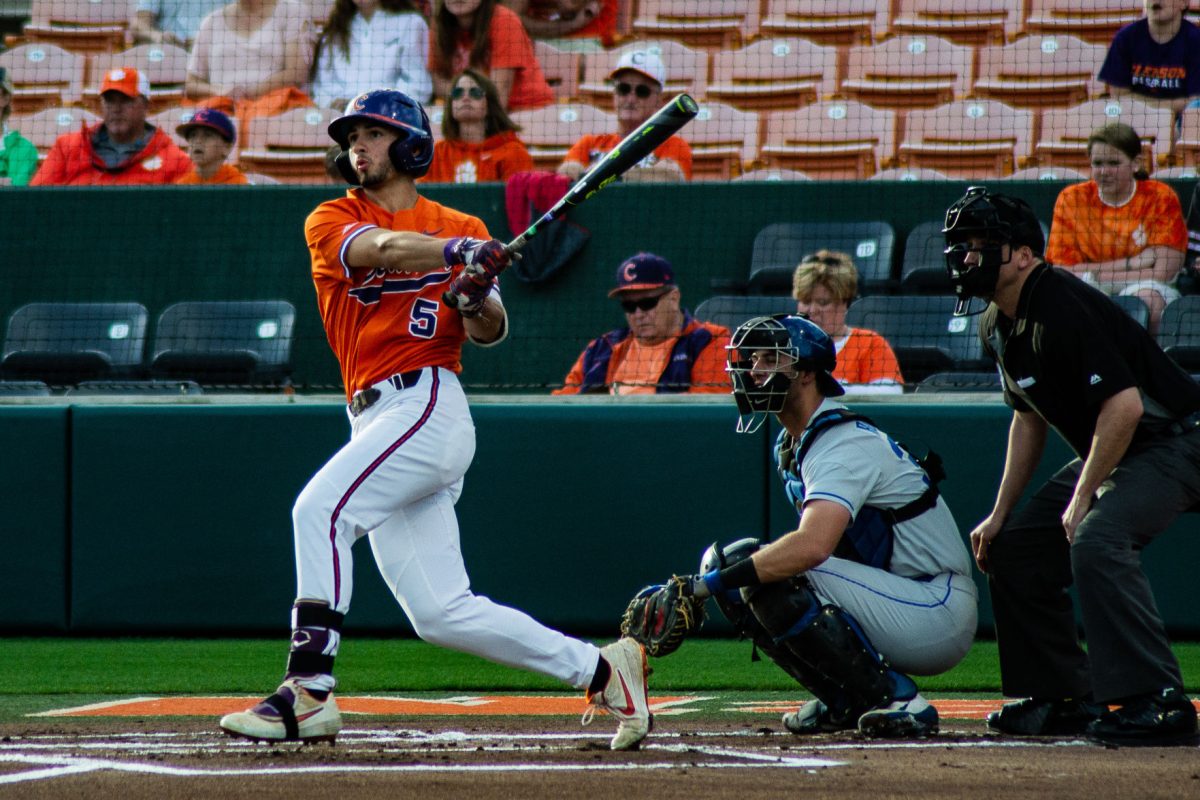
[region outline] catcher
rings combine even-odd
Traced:
[[[935,453],[919,461],[868,420],[831,399],[845,392],[831,374],[836,364],[835,344],[815,323],[797,314],[750,319],[736,330],[726,353],[739,415],[738,432],[753,433],[773,413],[783,428],[777,440],[776,461],[787,495],[799,512],[799,527],[770,544],[746,538],[722,548],[714,544],[703,556],[699,574],[643,590],[628,607],[621,628],[655,655],[670,653],[703,619],[703,600],[711,595],[737,629],[816,697],[783,716],[784,727],[797,735],[857,730],[866,736],[884,738],[922,737],[938,732],[938,711],[921,696],[909,674],[934,675],[955,666],[969,650],[977,625],[977,591],[970,574],[970,557],[955,522],[936,485],[943,475]]]

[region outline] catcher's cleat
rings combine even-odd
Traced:
[[[827,705],[819,699],[804,702],[797,711],[785,713],[782,718],[783,725],[789,732],[799,735],[810,735],[836,732],[853,728],[853,725],[839,724],[834,718]]]
[[[293,680],[288,679],[282,684],[275,693],[248,710],[229,714],[220,719],[220,727],[227,734],[259,741],[295,741],[306,743],[325,741],[333,743],[341,727],[341,716],[332,694],[324,701],[315,698]]]
[[[923,738],[937,733],[939,729],[939,716],[936,708],[929,703],[918,693],[906,700],[896,700],[885,706],[867,711],[858,719],[858,729],[861,734],[869,738],[885,738],[889,739],[910,738]]]
[[[625,637],[602,648],[601,655],[611,667],[611,675],[603,691],[594,694],[589,692],[586,697],[588,704],[582,719],[582,725],[589,725],[596,711],[609,713],[618,719],[619,723],[616,734],[609,744],[612,750],[637,749],[652,727],[652,719],[649,712],[646,678],[649,672],[644,647],[630,637]]]
[[[1029,698],[1006,704],[998,711],[990,713],[987,718],[987,728],[991,732],[1014,736],[1070,736],[1084,734],[1089,725],[1105,711],[1105,707],[1083,700]]]

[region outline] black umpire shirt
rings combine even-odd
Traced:
[[[1081,459],[1088,455],[1102,402],[1129,387],[1138,387],[1145,410],[1128,449],[1133,453],[1156,438],[1172,434],[1171,425],[1200,410],[1200,385],[1172,361],[1143,327],[1101,291],[1089,285],[1063,269],[1043,264],[1034,267],[1022,289],[1015,319],[1008,319],[992,302],[980,317],[979,330],[985,351],[998,363],[1003,378],[1005,402],[1017,411],[1033,411],[1058,431]]]

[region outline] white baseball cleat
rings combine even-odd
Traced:
[[[858,725],[859,732],[869,738],[923,738],[937,733],[939,729],[939,716],[936,708],[929,703],[918,693],[907,699],[894,701],[885,706],[868,711],[859,718]]]
[[[582,725],[588,725],[597,711],[610,714],[619,720],[616,734],[609,744],[612,750],[637,749],[652,727],[652,719],[648,709],[646,678],[649,672],[644,649],[640,644],[631,638],[625,637],[601,649],[601,655],[611,667],[611,674],[603,691],[595,694],[588,693],[586,698],[589,705],[582,718]]]
[[[341,727],[340,712],[332,694],[324,701],[315,698],[294,680],[288,679],[282,684],[275,693],[248,710],[229,714],[220,719],[220,727],[227,734],[260,741],[298,741],[304,743],[326,741],[333,743]]]

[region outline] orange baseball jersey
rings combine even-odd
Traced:
[[[1045,256],[1050,263],[1063,266],[1110,261],[1131,257],[1152,246],[1165,246],[1183,251],[1187,246],[1187,230],[1178,196],[1170,186],[1155,180],[1138,181],[1134,197],[1121,207],[1112,207],[1101,201],[1097,184],[1093,180],[1062,189],[1056,201],[1050,234]]]
[[[241,170],[230,164],[223,164],[211,178],[207,179],[201,178],[194,167],[187,173],[176,180],[176,184],[187,185],[248,185],[248,180]]]
[[[365,232],[377,228],[399,231],[413,231],[444,238],[467,236],[482,239],[491,238],[482,221],[419,196],[413,208],[392,213],[370,201],[361,189],[353,189],[345,197],[320,204],[305,221],[305,235],[310,252],[318,305],[327,336],[340,365],[347,398],[394,374],[429,366],[439,366],[461,373],[461,346],[466,337],[460,313],[443,305],[441,296],[462,266],[422,273],[372,268],[350,268],[343,259],[352,241]]]
[[[435,143],[433,161],[428,172],[419,182],[440,183],[471,183],[504,181],[514,173],[533,170],[532,159],[527,149],[514,132],[506,131],[487,138],[482,143],[471,143],[458,140],[440,140]]]
[[[583,136],[570,148],[564,158],[564,162],[574,162],[589,167],[596,158],[612,150],[624,137],[616,133]],[[648,166],[658,160],[669,159],[679,164],[686,178],[692,180],[692,156],[691,149],[687,142],[679,136],[673,135],[655,150],[651,156],[634,166]]]
[[[865,329],[850,328],[850,332],[845,342],[837,352],[837,364],[832,376],[840,382],[850,384],[869,384],[877,381],[888,380],[903,384],[903,379],[897,358],[885,338],[876,332]]]

